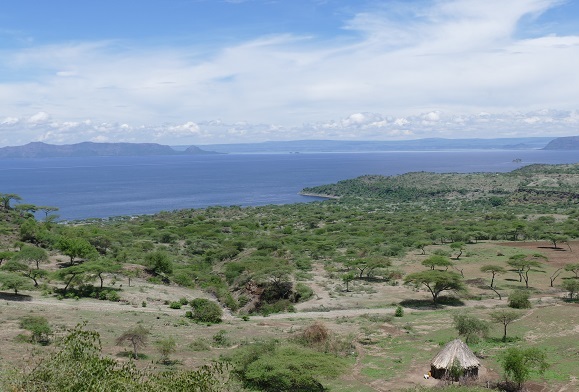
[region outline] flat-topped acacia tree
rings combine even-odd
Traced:
[[[436,304],[440,294],[444,291],[463,291],[466,289],[461,275],[451,271],[429,270],[410,274],[405,277],[405,283],[412,283],[418,286],[424,285],[432,295],[433,303]]]
[[[525,280],[525,287],[529,289],[529,272],[534,268],[540,268],[544,265],[540,261],[547,261],[547,257],[538,253],[530,255],[522,254],[517,254],[510,257],[507,263],[511,267],[515,268],[520,277],[520,281]]]

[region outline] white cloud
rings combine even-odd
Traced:
[[[523,18],[533,17],[558,4],[558,0],[441,0],[422,2],[383,2],[379,9],[359,13],[344,23],[344,28],[356,38],[319,41],[316,37],[287,34],[263,37],[215,48],[209,54],[198,46],[180,47],[142,47],[130,42],[111,41],[33,46],[17,51],[3,50],[0,66],[17,71],[28,70],[35,76],[0,84],[0,104],[6,117],[0,124],[0,132],[11,126],[23,124],[22,133],[1,139],[5,143],[34,140],[69,142],[83,140],[185,142],[198,143],[272,140],[294,138],[396,138],[433,136],[488,137],[517,133],[524,137],[524,130],[550,135],[577,134],[579,91],[579,37],[550,34],[529,38],[517,38],[517,26]]]
[[[38,112],[28,118],[28,123],[37,125],[38,124],[43,124],[49,121],[50,117],[48,113],[44,112]]]

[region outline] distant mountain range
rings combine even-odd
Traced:
[[[553,140],[547,144],[544,148],[546,150],[579,150],[579,136],[573,136],[569,137],[561,137]]]
[[[434,138],[400,141],[345,141],[323,140],[307,140],[272,142],[237,144],[218,144],[202,145],[203,148],[222,153],[292,153],[335,152],[369,152],[392,151],[423,151],[480,149],[485,150],[489,149],[496,150],[518,150],[541,149],[554,139],[550,137],[529,137],[527,138],[466,139],[454,139]],[[177,150],[185,146],[175,146]]]
[[[557,150],[579,150],[579,136],[554,138],[540,137],[517,138],[477,139],[451,139],[435,138],[400,141],[346,141],[324,140],[307,140],[272,142],[236,144],[214,144],[199,146],[171,146],[152,143],[98,143],[88,142],[66,145],[53,145],[40,142],[34,142],[21,146],[6,147],[0,148],[0,158],[37,158],[60,157],[105,156],[145,156],[168,155],[189,155],[235,153],[309,153],[332,152],[370,152],[393,151],[427,151],[460,150],[530,150],[534,149]]]
[[[216,152],[203,150],[195,146],[190,146],[180,151],[175,150],[169,146],[152,143],[101,143],[85,142],[76,144],[64,145],[53,145],[40,142],[33,142],[22,146],[6,147],[0,148],[0,158],[39,158],[62,157],[112,156],[147,156],[170,155],[218,154]]]

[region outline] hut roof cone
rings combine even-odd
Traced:
[[[445,345],[443,349],[434,357],[431,363],[431,371],[434,378],[443,378],[456,362],[465,373],[465,374],[476,377],[478,374],[478,369],[481,365],[479,360],[466,344],[459,339],[455,339]]]

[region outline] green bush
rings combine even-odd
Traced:
[[[49,337],[52,332],[49,324],[46,318],[42,316],[24,316],[20,321],[20,327],[27,330],[31,332],[30,340],[34,343],[45,344],[49,344]]]
[[[186,316],[191,318],[196,321],[200,322],[215,323],[220,323],[222,319],[223,312],[220,306],[216,303],[212,301],[206,299],[200,298],[195,298],[190,303],[192,309],[191,313],[186,313]]]
[[[175,302],[171,302],[169,306],[172,309],[181,309],[182,305],[180,302],[174,301]]]
[[[281,345],[275,342],[265,342],[242,347],[236,351],[230,359],[235,373],[248,389],[270,392],[317,392],[325,390],[321,382],[325,379],[338,377],[346,365],[344,359],[328,354],[321,353],[311,349],[294,345]]]
[[[220,331],[213,335],[212,339],[216,347],[227,347],[231,346],[230,340],[226,335],[226,331],[224,330],[220,330]]]
[[[530,296],[529,292],[525,290],[514,290],[509,296],[509,301],[508,306],[512,308],[520,309],[524,309],[531,308],[531,304],[529,300]]]
[[[306,301],[312,297],[314,293],[312,289],[308,286],[305,284],[301,283],[297,283],[295,287],[294,298],[295,302]]]
[[[395,313],[395,317],[403,317],[404,314],[404,310],[402,306],[398,305],[396,308]]]

